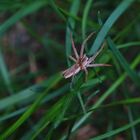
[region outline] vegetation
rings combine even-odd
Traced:
[[[0,3],[0,92],[0,140],[10,140],[62,140],[102,140],[106,139],[111,140],[138,140],[140,136],[139,132],[140,126],[140,111],[139,106],[140,98],[139,94],[140,88],[140,25],[140,2],[137,0],[95,0],[88,0],[84,1],[80,0],[67,0],[63,1],[55,0],[12,0],[1,0]],[[106,67],[88,68],[88,77],[86,82],[84,71],[80,71],[74,78],[65,79],[61,72],[74,64],[68,57],[73,54],[70,35],[72,33],[77,50],[79,51],[83,41],[90,33],[96,31],[96,34],[90,38],[85,46],[85,53],[89,56],[95,55],[104,42],[105,47],[98,56],[95,63],[104,63],[111,64],[111,67]]]

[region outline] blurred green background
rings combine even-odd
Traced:
[[[139,132],[140,126],[140,110],[139,106],[140,98],[140,0],[66,0],[62,1],[56,0],[4,0],[0,0],[0,139],[3,140],[83,140],[139,140],[140,136]],[[82,70],[73,78],[65,79],[61,72],[74,64],[68,57],[73,54],[71,44],[70,33],[72,33],[76,47],[79,53],[83,41],[92,31],[97,33],[89,40],[85,46],[85,52],[89,57],[95,54],[99,50],[103,43],[105,43],[105,47],[97,58],[95,63],[107,63],[113,65],[109,67],[88,68],[88,77],[85,82],[85,74]]]

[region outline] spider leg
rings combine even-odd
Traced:
[[[113,66],[109,64],[88,64],[87,67],[95,67],[108,66]]]
[[[72,44],[72,46],[76,59],[80,58],[79,57],[79,56],[75,47],[74,41],[73,40],[72,33],[70,33],[71,40]]]
[[[91,57],[89,59],[89,63],[90,63],[95,60],[95,59],[99,54],[101,52],[105,45],[105,43],[103,43],[103,44],[99,50],[98,52],[97,50],[97,53]]]
[[[83,55],[84,49],[86,42],[90,39],[93,34],[95,34],[95,32],[92,32],[92,34],[91,32],[83,42],[81,46],[80,55],[81,58]]]
[[[85,73],[85,81],[87,81],[88,71],[85,66],[83,69]]]
[[[72,61],[77,62],[77,61],[74,57],[70,56],[69,57]]]

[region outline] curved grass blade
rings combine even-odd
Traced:
[[[71,45],[70,34],[71,30],[74,30],[75,26],[75,20],[72,18],[70,17],[69,16],[67,25],[66,30],[66,37],[65,41],[66,51],[67,62],[70,67],[70,62],[68,58],[71,54],[71,47],[72,49]],[[78,12],[80,5],[80,0],[74,0],[72,4],[71,3],[70,13],[71,15],[76,16]]]
[[[118,50],[119,49],[131,47],[138,46],[140,46],[140,41],[137,41],[133,42],[129,42],[125,44],[117,45]]]
[[[26,16],[33,12],[37,11],[38,9],[46,5],[47,2],[43,0],[39,1],[34,1],[34,3],[32,3],[25,7],[21,9],[8,19],[2,24],[0,26],[0,36],[2,36],[5,32],[7,30],[14,24],[21,19]]]
[[[93,55],[100,47],[104,40],[107,34],[113,25],[117,20],[127,9],[134,1],[135,0],[123,0],[119,5],[112,13],[106,21],[105,23],[98,34],[89,52],[89,55]]]
[[[96,108],[100,106],[107,97],[117,88],[118,88],[118,87],[125,79],[127,75],[126,74],[125,72],[120,78],[117,78],[119,79],[115,81],[112,85],[100,98],[95,104],[92,108],[91,106],[91,110]],[[90,112],[88,113],[81,118],[74,126],[72,130],[74,132],[78,127],[82,125],[85,121],[93,112]],[[134,61],[131,66],[133,67],[131,68],[134,68],[139,64],[140,60],[140,54]]]
[[[61,96],[62,95],[67,91],[69,87],[68,84],[64,86],[58,90],[55,91],[50,93],[42,100],[41,104],[45,103],[45,104],[54,99],[57,97]],[[3,116],[1,114],[0,118],[0,122],[5,121],[7,121],[7,119],[10,119],[17,116],[18,115],[19,115],[25,112],[28,108],[28,106],[27,106],[23,108],[20,108],[20,109],[10,113]],[[22,93],[17,94],[16,98],[22,94],[24,93],[25,95],[25,92],[20,92]],[[10,99],[11,101],[15,99],[12,98],[14,97],[10,97],[13,99]],[[12,104],[8,105],[5,107],[11,106],[11,105]],[[35,93],[34,99],[37,95]],[[21,103],[24,103],[22,102],[24,101],[20,100]],[[27,98],[32,98],[34,97],[30,97],[30,96]],[[15,101],[11,102],[15,104],[15,102],[13,102]]]
[[[120,63],[121,65],[128,74],[130,77],[139,88],[140,86],[140,76],[139,78],[138,74],[135,74],[137,73],[133,71],[135,70],[131,70],[131,69],[125,58],[123,57],[119,50],[118,50],[113,42],[109,36],[107,39],[107,43],[108,41],[109,46],[113,53],[116,57]]]
[[[13,92],[13,90],[11,84],[12,83],[8,70],[4,60],[3,57],[1,50],[0,48],[0,71],[1,75],[3,78],[3,80],[7,88],[9,93],[12,94]]]
[[[103,139],[108,138],[115,135],[128,129],[140,123],[140,119],[138,119],[134,121],[127,125],[121,127],[115,130],[113,130],[111,131],[96,137],[89,139],[92,140],[105,140]]]
[[[36,123],[34,127],[34,131],[31,130],[31,131],[27,133],[26,138],[27,139],[31,138],[30,139],[32,140],[36,138],[48,125],[48,124],[53,122],[53,127],[56,128],[63,119],[65,112],[69,106],[73,97],[73,93],[69,93],[71,94],[68,94],[64,96],[55,104],[48,110],[40,120],[40,121]]]
[[[36,100],[28,109],[13,125],[10,125],[12,126],[8,128],[0,137],[0,139],[5,139],[9,137],[9,135],[10,135],[16,131],[16,129],[24,123],[31,115],[35,110],[39,107],[40,103],[48,93],[51,88],[53,87],[61,80],[62,76],[59,74],[56,75],[50,78],[50,80],[47,86],[48,86],[44,92],[40,94],[39,95]]]
[[[93,0],[88,0],[86,3],[85,8],[83,13],[82,24],[82,38],[85,39],[86,37],[86,27],[88,20],[88,15],[90,8],[92,5]]]

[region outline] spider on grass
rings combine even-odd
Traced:
[[[86,77],[84,78],[87,80],[88,71],[87,68],[90,67],[95,67],[108,66],[112,66],[109,64],[98,64],[94,63],[96,58],[102,50],[104,46],[104,43],[102,46],[100,50],[99,51],[98,50],[96,54],[88,58],[86,55],[85,53],[84,55],[84,48],[86,43],[89,39],[95,32],[92,32],[83,42],[81,46],[80,54],[78,54],[78,53],[75,46],[72,36],[73,35],[69,35],[71,36],[72,47],[74,52],[75,57],[69,56],[70,59],[75,62],[75,64],[69,68],[63,71],[62,73],[65,79],[72,77],[73,77],[82,70],[86,71],[85,72]]]

